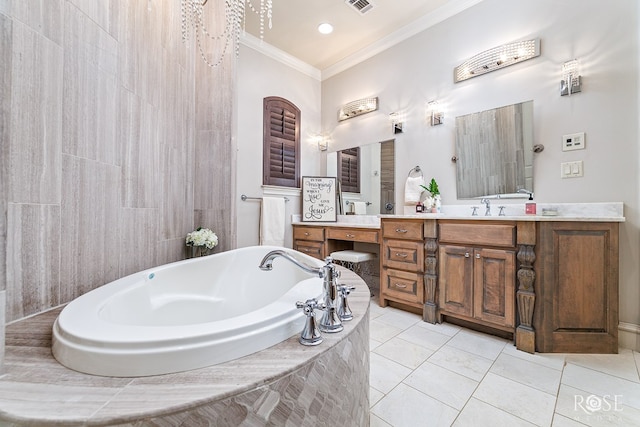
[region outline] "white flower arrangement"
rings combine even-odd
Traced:
[[[187,234],[186,238],[186,242],[187,246],[202,246],[208,249],[213,249],[218,243],[218,238],[216,234],[210,229],[200,227],[194,231]]]

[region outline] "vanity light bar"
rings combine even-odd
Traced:
[[[369,97],[347,103],[339,110],[338,120],[341,121],[345,120],[364,114],[374,111],[378,110],[378,97]]]
[[[456,83],[521,62],[531,59],[540,55],[540,38],[530,40],[520,41],[511,43],[490,49],[474,56],[465,61],[454,69],[454,82]]]

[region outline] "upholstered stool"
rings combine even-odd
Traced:
[[[345,250],[333,252],[330,255],[334,262],[335,263],[349,269],[359,275],[371,275],[375,270],[372,264],[373,260],[377,259],[377,254],[352,250]]]

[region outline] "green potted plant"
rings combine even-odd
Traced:
[[[439,212],[441,207],[441,198],[439,188],[436,179],[432,178],[428,186],[421,185],[421,187],[430,193],[430,195],[425,202],[425,206],[433,212]]]

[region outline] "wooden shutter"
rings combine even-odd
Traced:
[[[341,184],[341,190],[344,192],[360,193],[360,147],[355,147],[338,152],[338,171]]]
[[[300,176],[300,110],[292,103],[282,98],[276,97],[264,97],[263,134],[263,184],[299,188]]]

